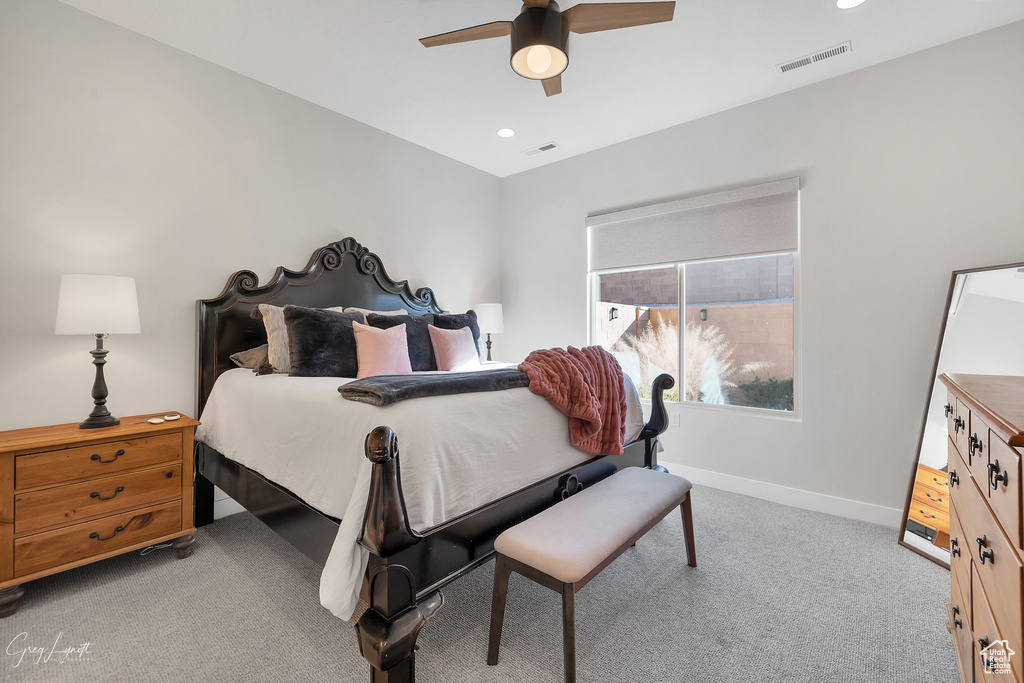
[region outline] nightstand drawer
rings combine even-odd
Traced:
[[[921,490],[926,493],[940,493],[944,498],[948,491],[948,474],[919,463],[915,479],[915,491]]]
[[[74,562],[160,537],[169,535],[181,530],[181,502],[177,501],[78,524],[65,528],[15,539],[14,550],[14,567],[16,575],[25,575]]]
[[[19,536],[55,526],[79,522],[181,497],[181,463],[161,467],[95,479],[89,481],[50,488],[16,495],[15,500],[15,534]]]
[[[125,440],[18,456],[15,465],[15,489],[21,490],[71,482],[87,478],[106,476],[124,471],[180,459],[182,454],[182,436],[176,433]]]

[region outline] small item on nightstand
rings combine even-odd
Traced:
[[[147,420],[147,423],[148,422],[155,425],[158,424],[162,424],[164,421],[164,419],[156,417]]]
[[[179,414],[169,414],[164,416],[164,420],[171,421],[177,420],[180,419],[181,415]]]

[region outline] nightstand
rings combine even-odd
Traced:
[[[146,420],[165,414],[124,417],[118,426],[82,431],[76,423],[0,432],[0,618],[13,614],[24,591],[22,583],[158,543],[172,541],[180,559],[189,556],[193,539],[193,434],[198,422],[186,417],[153,425]]]

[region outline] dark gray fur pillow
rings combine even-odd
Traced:
[[[366,316],[368,325],[381,329],[387,329],[405,323],[410,363],[413,371],[423,371],[438,370],[433,352],[433,347],[429,333],[428,326],[434,323],[434,316],[430,314],[413,316],[409,315],[381,315],[370,313]]]
[[[452,330],[457,330],[467,326],[470,329],[481,360],[485,358],[481,343],[481,333],[477,321],[477,316],[474,310],[470,310],[465,314],[442,314],[434,316],[434,326],[441,329]]]
[[[290,361],[289,376],[309,376],[356,377],[358,368],[355,339],[352,325],[353,321],[363,322],[361,314],[348,314],[322,309],[315,309],[289,305],[284,307],[284,317],[288,332]]]

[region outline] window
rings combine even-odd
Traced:
[[[589,218],[592,295],[591,342],[611,351],[644,398],[648,398],[652,379],[665,371],[676,379],[676,386],[665,396],[669,400],[794,412],[795,337],[794,320],[796,222],[796,178],[752,188]],[[751,244],[744,245],[744,232],[752,232]],[[665,255],[695,258],[679,258],[665,264]],[[648,243],[656,236],[663,240],[661,244]],[[617,254],[613,242],[623,245]],[[775,246],[777,253],[763,253]]]
[[[665,268],[647,269],[598,274],[595,281],[594,334],[591,343],[602,346],[616,357],[625,374],[629,375],[642,398],[650,398],[651,381],[659,374],[667,373],[678,379],[679,375],[678,315],[679,305],[678,267],[673,266]],[[670,400],[678,400],[679,381],[665,396]]]

